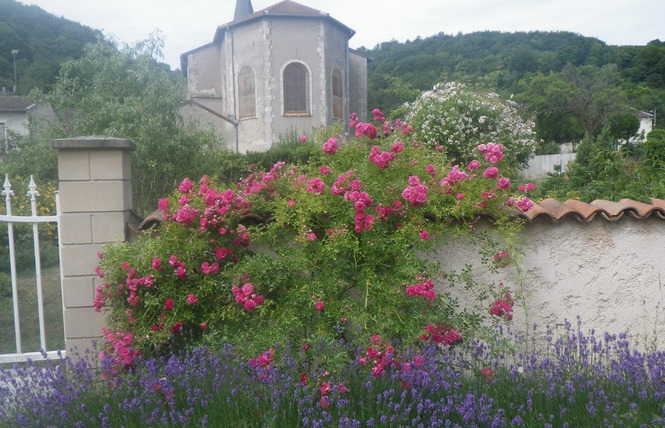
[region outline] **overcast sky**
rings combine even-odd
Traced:
[[[469,33],[476,31],[495,30],[507,32],[540,30],[545,31],[570,31],[599,39],[610,45],[644,45],[654,39],[665,40],[665,0],[332,0],[298,0],[302,4],[327,13],[357,32],[350,41],[351,48],[363,46],[370,48],[381,42],[395,40],[402,42],[420,36],[424,38],[442,32],[446,34]],[[164,61],[178,69],[180,54],[210,42],[218,25],[232,21],[236,0],[19,0],[23,3],[37,5],[48,12],[100,30],[122,42],[132,43],[144,39],[156,29],[161,30],[165,39]],[[278,2],[278,0],[251,0],[255,12]]]

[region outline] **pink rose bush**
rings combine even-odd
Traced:
[[[352,115],[350,125],[356,137],[328,136],[315,143],[321,152],[307,165],[287,165],[280,161],[267,171],[249,170],[247,176],[230,186],[222,186],[209,177],[183,180],[172,196],[159,201],[164,221],[156,233],[145,234],[135,242],[107,247],[101,260],[94,307],[107,315],[105,356],[114,359],[118,370],[134,362],[137,356],[149,354],[186,340],[226,341],[248,356],[263,355],[254,359],[255,368],[268,369],[273,353],[262,354],[284,340],[306,344],[314,337],[365,341],[375,336],[410,341],[418,338],[443,346],[454,346],[473,334],[478,317],[507,320],[512,314],[512,301],[502,294],[488,314],[489,301],[483,301],[476,311],[457,311],[453,304],[462,287],[454,287],[454,276],[445,277],[415,250],[431,248],[452,227],[460,233],[470,233],[478,215],[491,215],[496,225],[506,224],[505,234],[514,229],[516,210],[528,210],[532,203],[526,195],[530,185],[515,187],[501,168],[508,157],[504,144],[481,144],[470,162],[452,164],[445,150],[437,150],[417,140],[407,122],[388,119],[377,109],[368,124]],[[397,361],[385,341],[376,340],[366,356],[376,376]]]

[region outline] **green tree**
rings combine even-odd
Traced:
[[[520,80],[520,91],[516,97],[517,101],[527,106],[526,109],[534,113],[536,137],[546,143],[553,142],[561,144],[573,141],[578,141],[583,137],[584,133],[579,123],[578,118],[567,109],[567,94],[569,90],[569,86],[561,73],[552,73],[546,74],[539,73],[527,79]]]
[[[564,69],[563,74],[569,86],[565,94],[566,100],[566,108],[577,117],[582,128],[587,136],[592,138],[596,136],[608,122],[610,117],[621,109],[623,102],[623,94],[619,87],[620,77],[616,65],[611,64],[600,68],[593,66],[574,67],[569,65]]]
[[[625,111],[616,114],[611,117],[609,121],[609,134],[616,140],[622,140],[627,141],[632,137],[636,136],[639,129],[640,122],[636,115],[630,112]]]
[[[138,212],[145,213],[156,208],[158,200],[166,195],[185,177],[201,177],[206,174],[214,174],[222,160],[233,156],[225,147],[220,136],[211,130],[185,125],[178,112],[178,105],[185,100],[186,92],[182,77],[157,61],[163,41],[156,34],[145,41],[119,49],[113,43],[102,40],[86,46],[83,58],[68,61],[63,66],[52,91],[48,94],[38,93],[34,95],[52,105],[56,113],[56,120],[52,122],[48,133],[49,137],[96,135],[129,138],[137,144],[137,150],[131,154],[133,176],[134,204]],[[30,152],[49,151],[47,139],[41,139],[40,148],[31,148]],[[227,162],[227,165],[236,165],[237,173],[230,175],[237,180],[242,162]]]

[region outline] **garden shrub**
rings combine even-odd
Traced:
[[[359,123],[352,114],[351,126],[357,138],[332,137],[318,142],[320,149],[305,165],[288,165],[280,161],[267,171],[257,169],[230,189],[220,188],[207,176],[196,182],[185,179],[172,197],[159,201],[166,218],[158,231],[145,235],[136,242],[110,246],[104,251],[98,271],[104,283],[96,288],[95,308],[108,307],[108,326],[103,330],[109,345],[103,355],[114,358],[118,366],[129,365],[139,353],[150,353],[187,337],[197,341],[204,339],[210,344],[231,343],[244,355],[258,355],[278,342],[306,346],[314,340],[366,342],[376,335],[405,344],[423,341],[451,345],[479,331],[492,306],[495,317],[508,320],[513,304],[509,291],[499,288],[490,299],[479,303],[478,310],[457,311],[454,292],[434,286],[443,277],[437,266],[420,259],[414,250],[431,248],[436,240],[469,230],[469,224],[479,213],[493,215],[500,231],[509,231],[516,222],[510,207],[528,210],[533,206],[526,195],[512,196],[533,186],[516,186],[497,169],[505,162],[502,145],[480,144],[469,164],[451,165],[445,152],[413,140],[411,128],[406,123],[385,121],[380,111],[374,110],[374,123]]]
[[[502,144],[505,148],[504,174],[511,174],[527,166],[535,145],[535,134],[533,124],[524,122],[518,114],[515,102],[501,100],[497,94],[473,92],[460,83],[450,82],[436,84],[432,90],[423,92],[419,98],[405,107],[408,112],[406,118],[415,131],[416,138],[431,147],[443,147],[448,155],[451,162],[468,164],[475,156],[475,151],[478,144]]]

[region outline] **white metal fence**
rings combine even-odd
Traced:
[[[6,175],[1,195],[5,197],[6,215],[0,215],[0,222],[6,223],[7,227],[9,258],[11,283],[15,343],[15,353],[0,354],[0,363],[7,363],[27,361],[28,359],[37,360],[45,358],[54,358],[60,355],[64,355],[64,350],[47,350],[43,292],[42,285],[42,277],[41,256],[39,238],[39,225],[43,223],[54,223],[59,226],[59,216],[60,210],[58,193],[56,191],[56,215],[39,216],[37,205],[37,197],[39,193],[36,185],[31,175],[26,196],[30,198],[31,210],[31,215],[12,215],[12,197],[14,193],[8,177]],[[19,312],[19,301],[16,259],[16,245],[14,233],[14,227],[15,223],[31,224],[34,247],[34,261],[38,319],[39,324],[40,346],[41,351],[37,350],[26,352],[22,344],[21,333],[21,326]],[[61,230],[58,226],[58,236]],[[7,328],[7,326],[0,326],[0,328]],[[60,235],[57,239],[60,243]]]

